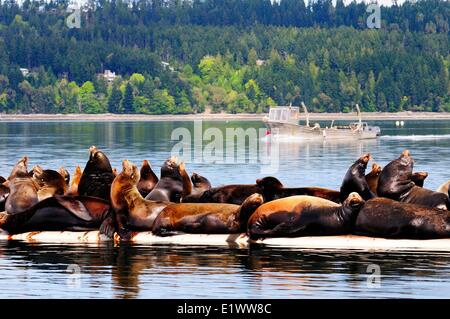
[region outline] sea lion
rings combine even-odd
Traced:
[[[187,203],[171,204],[164,208],[155,220],[152,231],[156,235],[163,236],[181,233],[212,234],[228,234],[245,232],[248,220],[251,215],[263,202],[263,198],[261,194],[254,193],[250,196],[240,205],[221,203]]]
[[[417,204],[435,208],[446,209],[450,207],[449,197],[444,194],[432,191],[422,187],[416,186],[412,179],[412,174],[414,162],[408,150],[404,150],[398,159],[392,161],[384,167],[380,175],[377,191],[379,196],[407,203]]]
[[[122,164],[122,171],[114,180],[111,186],[111,204],[114,210],[117,227],[117,232],[122,240],[127,240],[131,238],[131,231],[152,231],[153,223],[158,214],[171,202],[157,201],[153,201],[144,199],[137,189],[137,185],[140,179],[140,173],[137,166],[125,159]]]
[[[339,199],[340,193],[337,191],[324,188],[316,187],[307,187],[289,188],[285,188],[284,186],[277,178],[269,176],[261,179],[256,179],[256,184],[262,189],[262,193],[264,197],[264,201],[267,202],[274,200],[291,196],[301,195],[305,195],[317,197],[326,199],[334,202],[339,203]]]
[[[446,210],[438,209],[410,203],[404,203],[385,198],[377,198],[367,201],[359,213],[356,220],[354,233],[360,235],[371,236],[376,237],[414,239],[445,238],[450,237],[450,212]]]
[[[364,202],[363,198],[357,193],[353,191],[341,205],[321,198],[301,195],[278,199],[262,205],[256,210],[250,218],[248,224],[248,235],[253,240],[271,237],[325,236],[330,235],[341,235],[351,233],[357,215]]]
[[[78,191],[79,195],[97,197],[109,201],[111,185],[114,177],[111,165],[109,160],[105,154],[94,146],[89,147],[90,156],[82,174],[78,187]]]
[[[5,209],[5,204],[10,192],[10,188],[2,184],[0,184],[0,212],[4,211]]]
[[[4,184],[2,183],[6,182],[6,179],[2,176],[0,176],[0,184]]]
[[[96,230],[100,228],[100,232],[112,237],[114,228],[112,226],[112,219],[110,215],[110,207],[109,203],[99,198],[82,196],[57,196],[47,198],[24,211],[14,214],[0,213],[0,228],[7,231],[12,234],[35,231],[60,231],[69,230],[73,231],[88,230]]]
[[[63,177],[68,188],[70,184],[70,174],[67,169],[62,166],[58,169],[58,173]]]
[[[226,203],[231,204],[240,205],[244,202],[246,198],[255,193],[262,194],[262,189],[256,184],[237,184],[233,185],[229,185],[214,187],[199,193],[192,194],[183,198],[183,203]]]
[[[370,190],[373,194],[377,195],[377,188],[379,176],[382,170],[382,167],[376,163],[373,163],[371,172],[368,173],[365,177]]]
[[[39,201],[38,196],[39,185],[35,181],[30,175],[27,168],[28,161],[28,157],[26,156],[19,160],[13,169],[8,179],[8,184],[10,191],[5,203],[5,211],[10,214],[19,213],[24,211],[36,204]]]
[[[155,173],[153,171],[151,167],[149,162],[146,160],[144,160],[141,167],[140,172],[141,177],[139,182],[137,186],[139,191],[143,197],[146,197],[154,188],[158,182],[159,180]]]
[[[206,178],[194,172],[191,176],[191,181],[193,185],[193,188],[192,193],[194,194],[198,194],[203,192],[207,190],[210,190],[212,186],[209,180]]]
[[[161,201],[180,202],[184,188],[185,181],[180,171],[180,167],[178,163],[178,159],[175,157],[171,157],[165,161],[161,169],[161,178],[155,186],[153,190],[145,197],[145,199],[155,201]]]
[[[53,170],[45,170],[41,168],[38,164],[33,169],[33,180],[37,183],[39,187],[38,192],[38,196],[39,202],[46,198],[51,197],[55,195],[64,195],[67,190],[67,186],[66,181],[62,175],[58,172]]]
[[[356,192],[361,195],[364,200],[368,200],[377,196],[371,191],[365,176],[365,172],[367,165],[371,158],[370,154],[368,153],[363,155],[352,164],[346,173],[340,189],[340,202],[344,202],[351,192]]]
[[[412,175],[411,179],[414,183],[416,186],[423,187],[424,185],[424,180],[428,177],[428,173],[426,172],[414,172]]]
[[[81,167],[78,165],[75,170],[70,187],[67,192],[67,195],[76,196],[78,195],[78,187],[82,174]]]
[[[450,196],[450,189],[449,191],[450,180],[440,185],[436,191],[437,192],[441,193],[446,194],[449,196]]]

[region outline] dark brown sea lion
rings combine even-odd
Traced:
[[[351,192],[357,192],[364,200],[368,200],[377,196],[371,191],[365,176],[365,172],[367,165],[371,158],[370,154],[368,153],[363,155],[351,165],[345,176],[340,189],[340,202],[344,202]]]
[[[90,152],[90,157],[85,167],[78,186],[78,191],[79,195],[97,197],[109,201],[111,185],[114,177],[111,165],[109,160],[103,152],[98,150],[95,146],[91,146],[89,150]]]
[[[140,173],[136,165],[132,165],[128,160],[124,160],[122,164],[123,167],[122,171],[114,180],[111,187],[111,204],[114,210],[117,227],[117,232],[122,240],[127,240],[131,238],[131,231],[151,231],[155,219],[158,215],[171,202],[157,201],[153,201],[144,199],[137,189],[137,185],[140,178]]]
[[[353,230],[354,222],[358,213],[365,202],[358,193],[352,192],[342,205],[321,198],[309,196],[294,196],[276,200],[264,204],[259,207],[250,218],[248,224],[248,234],[251,239],[256,240],[261,238],[276,237],[320,236],[349,234]]]
[[[143,197],[147,196],[155,187],[159,180],[155,173],[153,171],[151,167],[149,162],[146,160],[144,160],[141,167],[140,172],[141,177],[139,182],[137,186],[139,191]]]
[[[67,195],[76,196],[78,195],[78,187],[82,174],[81,167],[79,166],[77,166],[74,173],[70,187],[67,192]]]
[[[2,183],[6,182],[6,179],[2,176],[0,176],[0,184],[4,184]]]
[[[33,169],[33,180],[37,183],[39,187],[38,192],[38,196],[39,202],[46,198],[51,197],[55,195],[64,195],[67,190],[67,185],[65,180],[63,176],[59,172],[52,170],[45,170],[37,164]]]
[[[155,186],[153,190],[145,197],[145,199],[155,201],[168,201],[176,203],[180,201],[183,193],[185,180],[184,180],[179,168],[178,159],[175,157],[171,157],[170,159],[166,160],[161,168],[161,178]]]
[[[424,185],[424,180],[428,177],[428,173],[426,172],[414,172],[412,175],[411,179],[415,184],[416,186],[423,187]]]
[[[24,211],[19,213],[9,214],[4,212],[0,214],[0,228],[7,231],[12,234],[34,231],[59,231],[70,230],[74,231],[85,230],[96,230],[100,228],[100,232],[112,237],[114,228],[111,227],[112,221],[110,214],[110,207],[109,203],[99,198],[80,196],[74,197],[57,195],[53,197],[49,197]]]
[[[28,157],[24,156],[21,160],[20,159],[13,169],[8,179],[8,184],[10,191],[5,203],[5,211],[10,214],[22,212],[35,205],[38,201],[38,194],[39,186],[30,175],[27,168],[28,161]]]
[[[264,197],[264,201],[267,202],[274,200],[291,196],[304,195],[312,196],[326,199],[334,202],[339,203],[339,197],[340,193],[337,191],[324,188],[316,187],[310,187],[288,188],[284,187],[283,185],[277,178],[269,176],[261,179],[256,179],[256,184],[262,189],[262,193]]]
[[[412,174],[414,162],[408,150],[402,152],[399,158],[391,162],[386,166],[383,169],[380,175],[377,191],[380,197],[384,197],[403,202],[416,204],[443,209],[449,209],[450,207],[449,197],[447,195],[429,190],[422,187],[416,186],[412,179]]]
[[[183,202],[188,203],[226,203],[231,204],[240,205],[244,202],[246,198],[255,193],[262,194],[262,189],[256,184],[238,184],[234,185],[229,185],[214,187],[210,189],[200,193],[190,195],[183,198]]]
[[[367,201],[359,213],[356,220],[354,234],[377,237],[396,238],[422,239],[435,238],[446,238],[450,237],[450,211],[438,209],[415,204],[400,202],[385,198],[377,198]]]
[[[382,167],[376,163],[373,163],[371,172],[368,173],[365,177],[370,190],[373,194],[377,195],[377,189],[379,176],[382,170]]]
[[[238,205],[222,203],[182,203],[169,205],[159,214],[154,223],[152,232],[156,235],[164,236],[167,235],[172,235],[180,233],[223,234],[240,233],[245,232],[248,220],[251,215],[263,202],[263,198],[261,194],[255,193],[247,198],[242,205]]]
[[[198,194],[203,192],[207,190],[210,190],[212,186],[209,180],[206,178],[194,172],[191,176],[191,180],[193,185],[193,188],[192,193],[195,194],[195,193]]]
[[[70,174],[67,169],[62,166],[58,169],[58,173],[63,177],[68,188],[70,184]]]

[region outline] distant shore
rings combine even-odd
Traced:
[[[99,122],[148,121],[192,121],[196,120],[215,121],[260,121],[266,114],[226,114],[222,113],[214,114],[196,114],[174,115],[171,114],[163,115],[125,114],[108,114],[0,114],[0,122],[4,122],[53,121],[57,122],[62,121],[90,121]],[[390,113],[373,112],[369,113],[362,113],[363,120],[435,120],[450,119],[450,112],[441,113],[427,112],[406,112]],[[309,113],[310,120],[318,121],[325,120],[357,120],[356,113]]]

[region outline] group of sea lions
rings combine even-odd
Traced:
[[[370,154],[364,154],[352,164],[346,173],[339,191],[316,187],[287,188],[275,177],[258,178],[254,184],[238,185],[212,186],[208,179],[196,173],[189,176],[183,163],[173,156],[164,162],[159,177],[154,173],[148,161],[144,160],[140,169],[128,160],[123,160],[121,173],[113,169],[107,156],[93,145],[89,149],[89,159],[83,171],[79,165],[72,176],[62,167],[57,171],[36,166],[28,171],[28,160],[26,156],[17,162],[8,178],[0,177],[0,228],[11,234],[35,231],[57,230],[62,231],[100,230],[102,234],[112,238],[116,232],[122,241],[127,241],[133,237],[133,232],[148,231],[160,236],[168,236],[182,233],[219,234],[246,233],[253,240],[275,237],[315,236],[352,234],[390,238],[439,238],[450,237],[449,182],[442,184],[436,192],[423,187],[428,172],[413,172],[414,160],[407,150],[383,168],[374,162],[370,172],[366,174],[367,165],[371,159]]]

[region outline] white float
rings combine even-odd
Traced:
[[[270,238],[260,241],[253,242],[244,234],[214,235],[192,234],[187,234],[163,237],[156,236],[149,232],[135,233],[131,241],[136,244],[151,245],[157,245],[161,244],[168,245],[202,246],[230,246],[247,247],[252,243],[273,247],[308,249],[345,250],[382,251],[433,251],[450,252],[450,239],[409,240],[403,239],[389,239],[350,235],[342,236],[323,236],[288,238]],[[6,232],[0,233],[0,240],[16,240],[33,243],[58,244],[98,244],[112,242],[112,240],[102,235],[97,231],[77,232],[64,231],[60,232],[56,231],[46,231],[44,232],[31,232],[13,235],[8,235]],[[119,243],[119,238],[115,235],[114,242]]]

